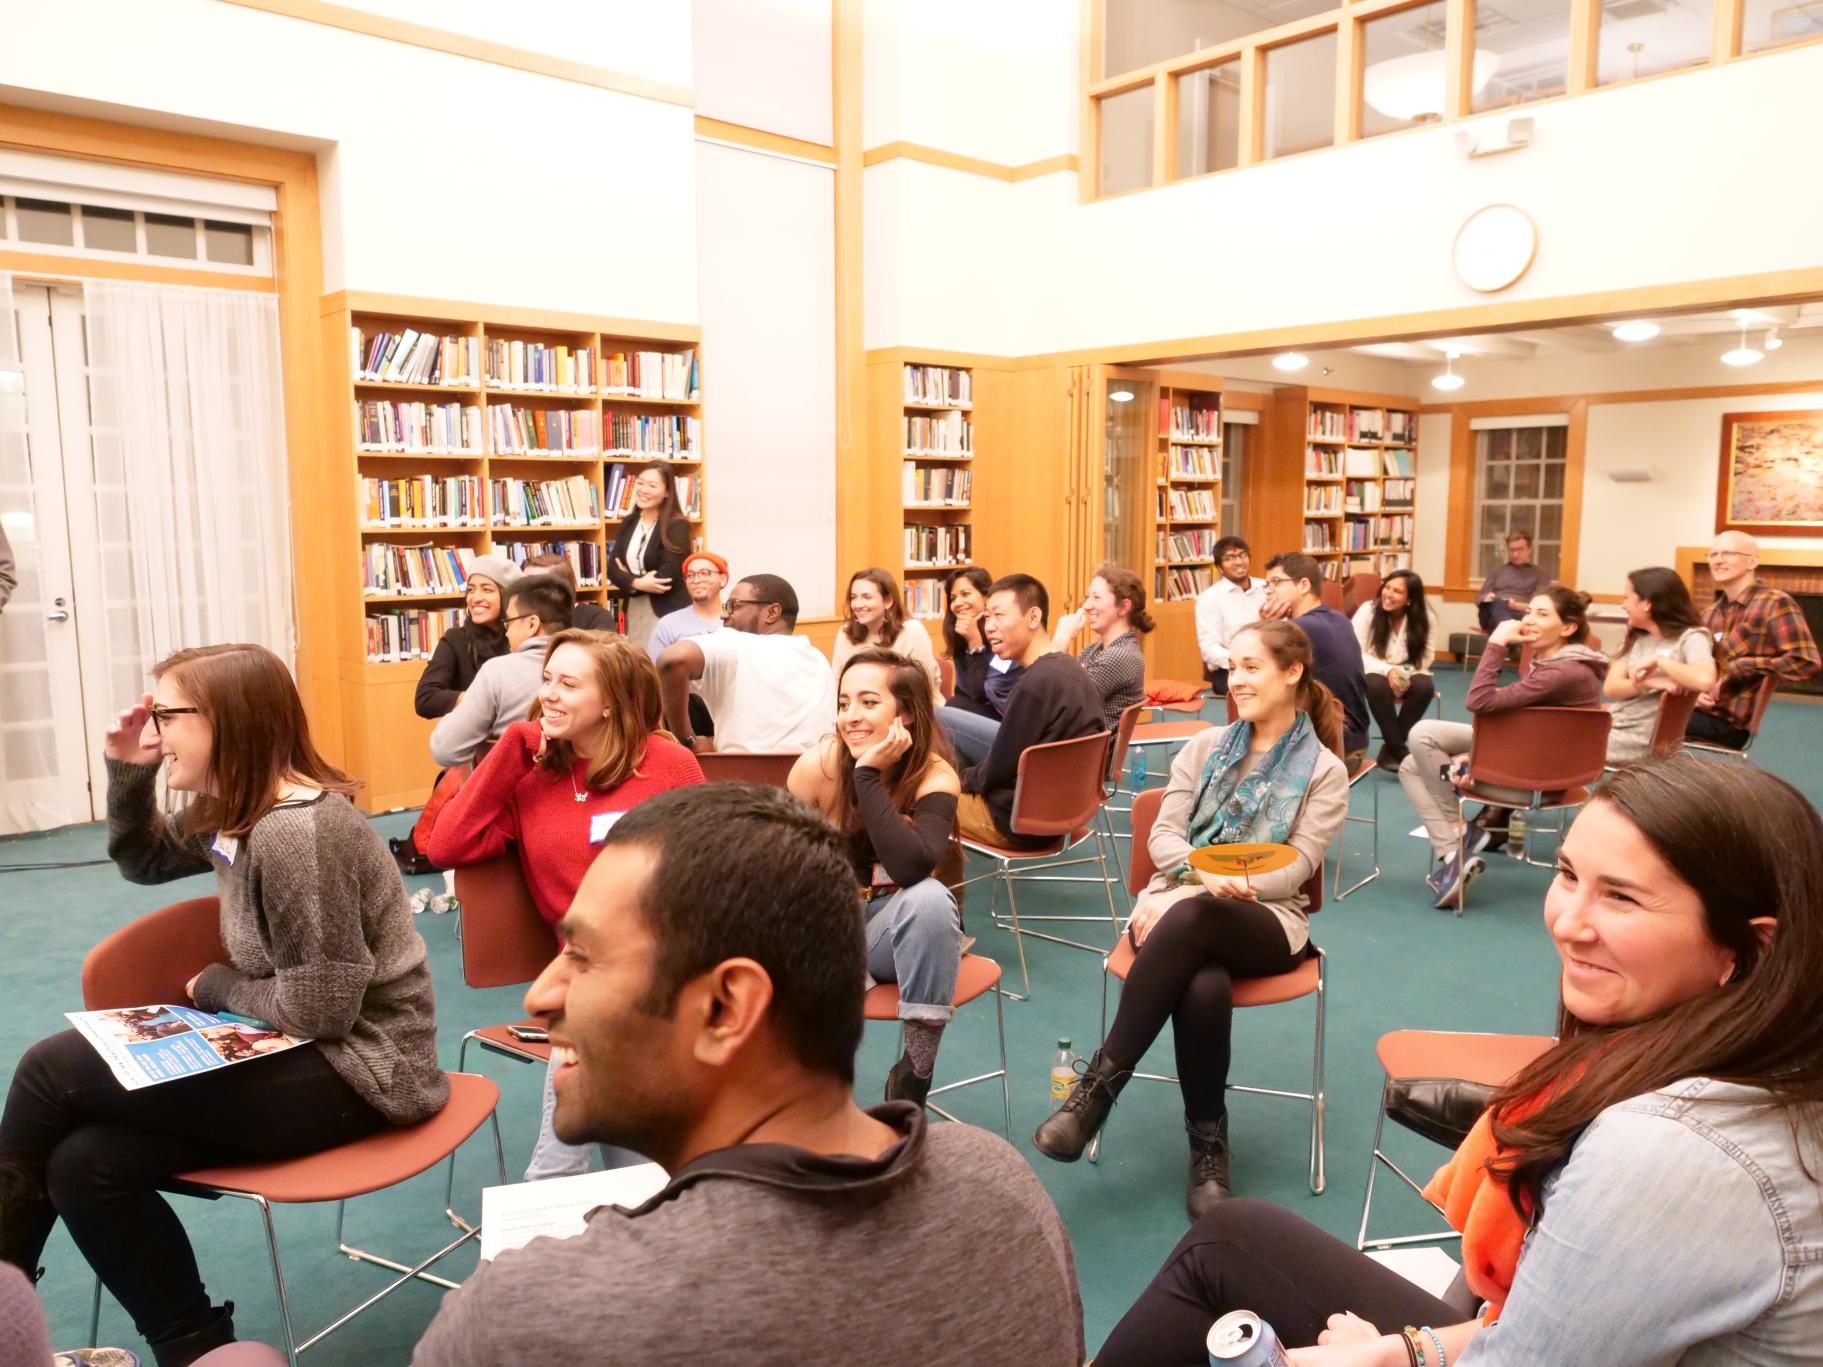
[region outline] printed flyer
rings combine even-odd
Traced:
[[[133,1090],[220,1068],[289,1049],[309,1041],[290,1036],[265,1022],[174,1005],[157,1005],[105,1011],[66,1013],[73,1026],[96,1048],[124,1089]]]

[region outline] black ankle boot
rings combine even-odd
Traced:
[[[15,1160],[0,1160],[0,1261],[18,1267],[34,1283],[42,1274],[39,1259],[56,1219],[56,1211],[44,1191],[42,1182],[29,1168]]]
[[[212,1311],[212,1320],[202,1328],[184,1335],[149,1344],[157,1367],[186,1367],[213,1350],[235,1341],[233,1321],[233,1301]]]
[[[1050,1158],[1065,1162],[1076,1161],[1104,1123],[1132,1070],[1115,1067],[1102,1051],[1098,1050],[1060,1108],[1042,1123],[1034,1133],[1033,1144]]]
[[[1226,1115],[1213,1126],[1186,1121],[1190,1147],[1190,1158],[1186,1202],[1187,1213],[1193,1223],[1229,1197],[1230,1152],[1227,1140],[1228,1123]]]
[[[918,1077],[908,1057],[902,1056],[889,1071],[885,1086],[885,1101],[907,1100],[924,1107],[932,1083],[931,1077]]]

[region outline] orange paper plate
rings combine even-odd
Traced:
[[[1250,877],[1272,872],[1288,867],[1297,859],[1297,851],[1289,845],[1265,843],[1228,843],[1199,848],[1189,854],[1187,861],[1193,869],[1221,876],[1234,877]]]

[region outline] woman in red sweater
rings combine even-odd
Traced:
[[[441,813],[427,853],[438,866],[448,868],[490,859],[514,845],[534,905],[552,925],[564,916],[602,840],[619,815],[659,792],[705,781],[694,755],[664,732],[658,675],[648,655],[621,636],[570,629],[553,636],[546,654],[541,686],[527,721],[514,723]],[[586,1171],[587,1150],[557,1141],[551,1127],[553,1095],[547,1071],[540,1136],[525,1177],[528,1181]],[[613,1167],[617,1158],[604,1149],[604,1162]]]

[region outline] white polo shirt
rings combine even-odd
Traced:
[[[1201,656],[1207,668],[1227,670],[1230,666],[1229,643],[1239,630],[1259,619],[1267,595],[1263,579],[1251,578],[1245,589],[1223,576],[1197,596],[1195,608],[1196,632]]]
[[[699,691],[715,722],[714,748],[729,752],[802,752],[835,729],[836,683],[830,663],[807,638],[788,634],[761,635],[729,629],[693,638],[705,660]]]

